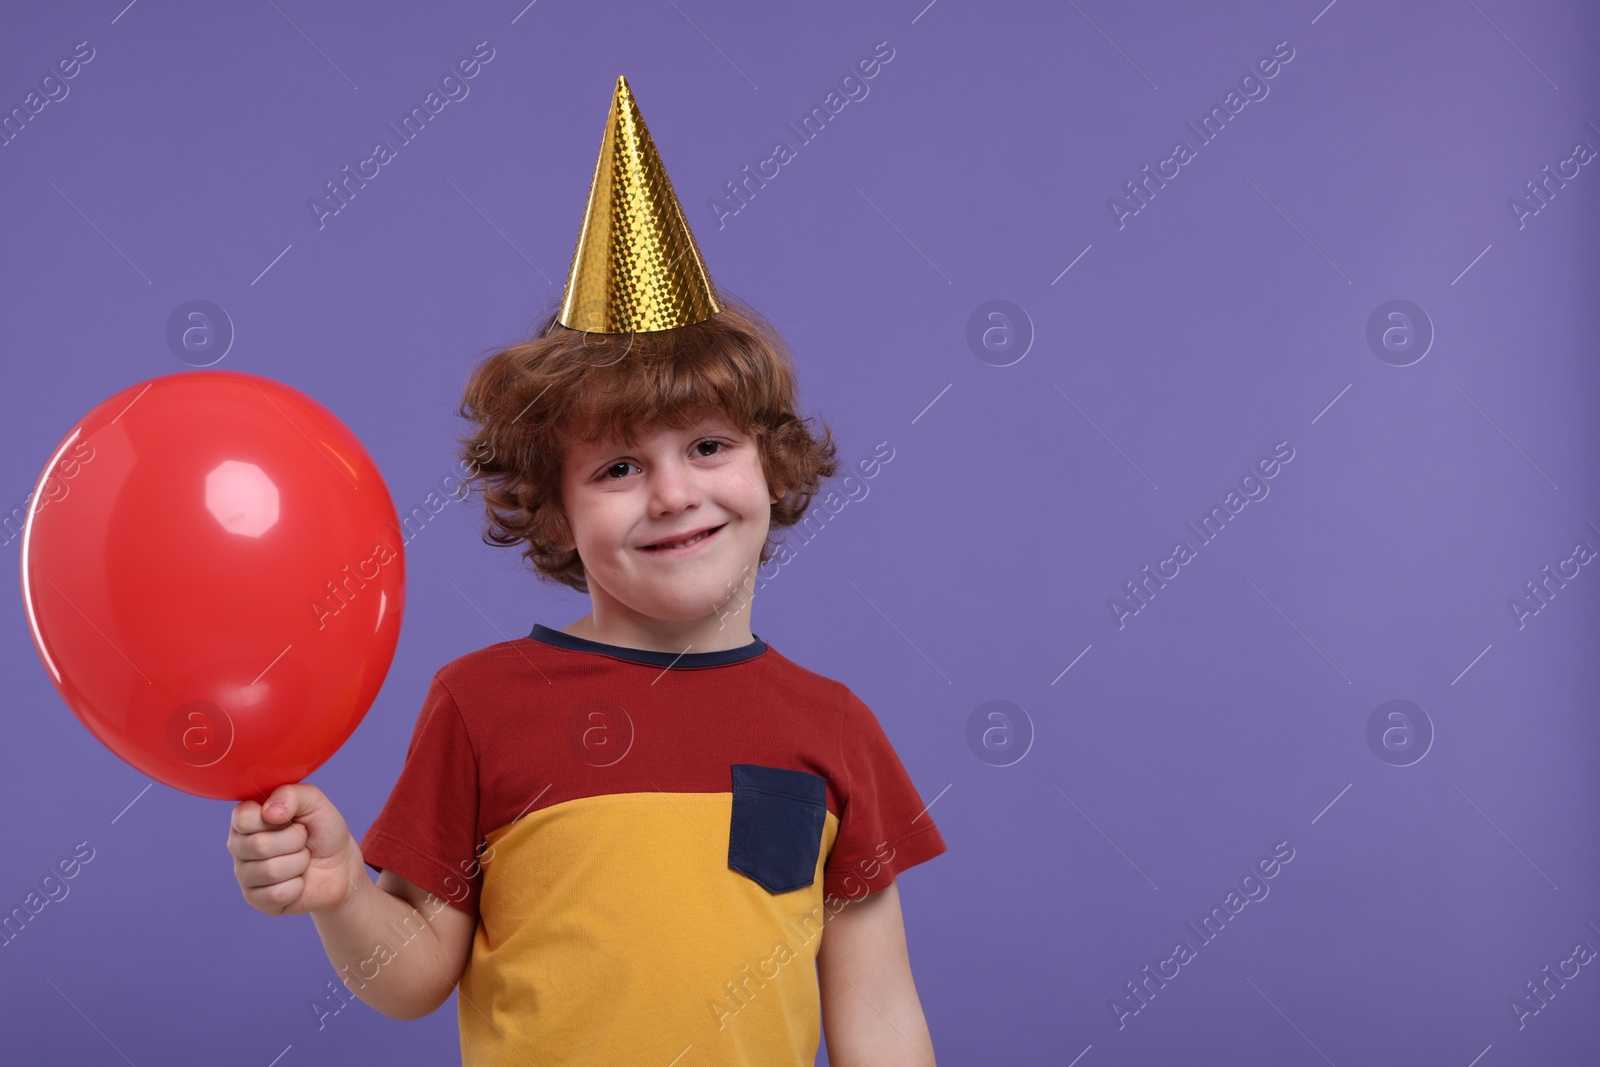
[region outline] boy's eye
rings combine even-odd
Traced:
[[[622,477],[626,477],[627,469],[638,465],[626,461],[619,461],[605,470],[603,477],[612,480],[618,480]],[[714,450],[709,452],[700,452],[701,458],[708,458],[715,455],[720,451],[725,451],[728,446],[726,442],[715,439],[703,439],[694,446],[697,450],[706,445],[714,446]],[[616,474],[620,469],[621,475]]]

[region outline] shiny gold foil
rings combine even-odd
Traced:
[[[625,77],[618,76],[558,321],[570,329],[609,334],[666,330],[703,321],[720,310],[697,245]]]

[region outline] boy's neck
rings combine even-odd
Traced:
[[[713,615],[701,620],[675,623],[640,616],[631,618],[611,618],[592,612],[560,629],[562,633],[620,647],[674,653],[722,651],[744,647],[754,640],[746,610],[720,617]]]

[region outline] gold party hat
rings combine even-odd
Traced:
[[[624,76],[618,76],[558,321],[570,329],[607,334],[666,330],[703,321],[720,312],[706,268],[675,193]]]

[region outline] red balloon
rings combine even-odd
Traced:
[[[168,375],[130,386],[92,409],[54,450],[31,498],[21,551],[23,597],[36,649],[67,704],[95,737],[136,769],[182,791],[223,800],[263,799],[279,784],[301,781],[333,754],[359,724],[383,683],[398,640],[404,604],[404,545],[393,502],[377,468],[352,431],[317,401],[270,378],[209,369]]]

